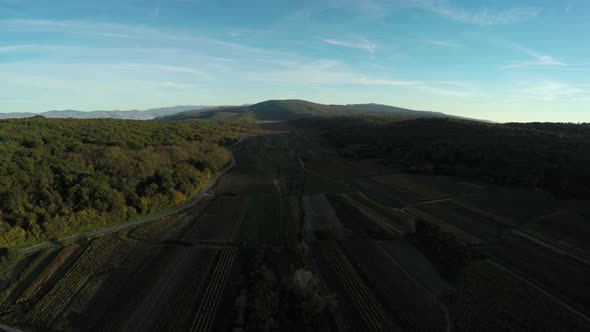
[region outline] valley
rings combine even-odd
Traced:
[[[3,268],[0,315],[1,323],[26,331],[68,330],[253,331],[361,331],[590,330],[590,285],[587,277],[590,273],[584,243],[576,236],[589,231],[587,202],[558,200],[549,194],[446,175],[409,173],[405,168],[385,163],[383,158],[348,159],[326,137],[324,129],[296,126],[283,122],[263,122],[258,132],[230,147],[236,162],[194,206],[124,229],[36,251]],[[566,222],[568,228],[553,232],[555,220]]]

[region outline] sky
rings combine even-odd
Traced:
[[[497,121],[535,121],[590,122],[590,0],[545,1],[499,0],[303,0],[108,0],[96,1],[62,0],[0,0],[0,112],[40,112],[58,109],[94,110],[139,109],[178,105],[237,105],[273,99],[301,99],[330,104],[377,103]]]

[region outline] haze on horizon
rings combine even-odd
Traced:
[[[141,109],[177,105],[221,105],[253,103],[269,99],[303,99],[321,103],[343,104],[371,102],[497,121],[527,121],[590,122],[590,44],[586,35],[590,28],[590,2],[582,0],[557,1],[359,0],[246,1],[174,0],[81,2],[70,0],[43,1],[21,0],[0,0],[0,112],[40,112],[56,109],[98,110],[119,109]]]

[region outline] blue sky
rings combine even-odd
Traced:
[[[22,0],[0,0],[0,112],[38,112],[55,109],[99,110],[104,109],[140,109],[177,105],[209,105],[255,103],[263,100],[295,98],[324,103],[358,103],[373,102],[500,121],[590,121],[590,0],[553,1],[365,0],[292,0],[288,1],[226,0],[77,1],[69,0],[38,1]]]

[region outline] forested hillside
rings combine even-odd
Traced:
[[[196,119],[225,119],[229,118],[238,119],[251,119],[277,121],[286,121],[318,116],[343,116],[353,114],[367,116],[390,116],[411,118],[422,117],[443,117],[448,116],[442,113],[412,110],[392,106],[376,104],[362,104],[336,105],[320,104],[302,100],[269,100],[255,104],[244,106],[220,107],[204,110],[193,110],[179,113],[167,116],[160,117],[159,120],[166,121]]]
[[[384,158],[387,162],[403,165],[408,171],[463,176],[497,184],[547,190],[563,198],[590,198],[590,135],[587,124],[534,123],[522,124],[494,124],[445,118],[416,119],[403,121],[384,117],[363,118],[357,117],[315,118],[303,119],[296,122],[299,126],[312,127],[324,130],[328,139],[340,148],[341,153],[351,158]]]
[[[0,235],[0,247],[7,248],[27,245],[106,225],[127,221],[180,204],[198,192],[214,173],[231,159],[231,155],[223,146],[239,139],[240,135],[252,128],[248,123],[186,121],[169,123],[101,119],[91,120],[33,118],[0,121]]]

